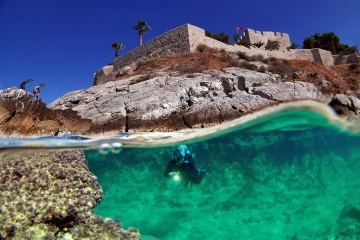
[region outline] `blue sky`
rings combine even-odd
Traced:
[[[36,82],[29,85],[29,91],[38,83],[46,83],[47,87],[42,90],[42,100],[48,104],[70,91],[91,87],[93,80],[93,73],[108,63],[114,61],[114,52],[110,44],[115,41],[122,42],[126,48],[119,54],[123,54],[138,46],[138,34],[132,27],[137,20],[146,20],[153,29],[144,36],[145,42],[164,32],[183,24],[189,23],[213,32],[224,32],[232,36],[236,31],[234,26],[239,25],[257,30],[285,32],[290,34],[291,41],[301,44],[304,38],[316,32],[324,32],[333,31],[339,36],[342,42],[351,45],[360,44],[360,37],[359,18],[360,0],[305,0],[301,1],[271,0],[241,1],[237,0],[217,1],[203,1],[189,0],[173,1],[157,0],[152,1],[101,0],[0,0],[0,89],[13,86],[18,86],[21,81],[32,77]]]

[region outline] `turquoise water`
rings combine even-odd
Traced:
[[[360,150],[360,137],[344,135],[334,130],[323,128],[315,128],[298,131],[272,131],[261,133],[255,133],[247,131],[240,131],[206,141],[187,145],[195,155],[197,166],[206,168],[210,175],[205,177],[201,184],[186,188],[179,186],[175,180],[162,177],[167,161],[171,158],[174,147],[146,149],[125,149],[119,154],[102,155],[95,151],[86,151],[90,170],[98,176],[98,180],[104,191],[104,200],[95,210],[99,215],[121,219],[123,226],[133,226],[139,229],[144,239],[170,239],[174,240],[187,239],[360,239]]]
[[[92,210],[100,216],[120,220],[123,228],[134,227],[140,231],[143,240],[225,239],[229,240],[248,239],[284,239],[355,240],[360,238],[360,135],[355,131],[358,125],[341,124],[329,109],[313,111],[308,105],[302,108],[283,108],[272,110],[265,114],[251,115],[245,120],[240,119],[215,128],[175,133],[155,133],[89,137],[67,136],[62,138],[0,139],[0,164],[25,151],[66,150],[84,150],[90,172],[96,175],[104,193],[104,200]],[[186,187],[179,185],[179,180],[165,178],[163,174],[166,165],[171,158],[175,149],[178,144],[186,144],[192,152],[198,169],[205,168],[208,173],[200,184]],[[8,196],[5,202],[12,206]],[[55,239],[66,239],[55,235]],[[42,168],[35,170],[41,174]],[[349,123],[357,123],[355,119]],[[2,228],[0,223],[0,237]]]

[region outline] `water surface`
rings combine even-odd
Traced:
[[[95,174],[104,191],[104,200],[93,210],[99,215],[116,219],[120,219],[124,228],[132,226],[140,230],[143,239],[183,240],[190,239],[360,239],[360,150],[360,138],[357,129],[356,119],[343,122],[329,109],[316,103],[304,102],[300,104],[279,106],[209,129],[184,131],[175,133],[153,133],[113,134],[106,136],[77,136],[69,135],[61,138],[3,139],[1,155],[2,159],[20,154],[24,151],[83,149],[91,172]],[[194,155],[197,167],[206,169],[209,173],[199,185],[184,187],[179,185],[179,180],[164,178],[163,172],[167,162],[171,159],[174,149],[178,144],[186,144]]]

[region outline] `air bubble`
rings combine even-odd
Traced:
[[[111,152],[115,154],[117,154],[121,152],[122,148],[121,149],[122,145],[123,144],[116,142],[118,143],[112,143],[111,146]]]
[[[111,148],[109,144],[107,143],[102,143],[104,144],[100,144],[98,147],[98,149],[99,153],[105,155],[109,153]]]

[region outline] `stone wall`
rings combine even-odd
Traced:
[[[268,40],[275,41],[279,41],[279,49],[280,51],[288,49],[286,48],[290,46],[291,46],[290,38],[288,34],[285,33],[275,32],[257,31],[250,29],[246,29],[240,37],[240,41],[245,41],[250,43],[253,44],[257,42],[263,42],[264,44],[261,48],[261,49],[265,49],[265,45],[267,44]]]
[[[265,58],[272,57],[291,60],[295,59],[313,61],[324,65],[329,66],[333,65],[333,58],[331,52],[320,49],[294,49],[286,50],[286,49],[275,51],[268,51],[264,49],[255,47],[247,48],[243,46],[228,44],[223,43],[212,38],[205,36],[205,30],[188,24],[189,33],[190,51],[194,52],[199,44],[205,44],[209,47],[213,48],[222,49],[229,52],[245,52],[250,56],[260,54]],[[288,39],[288,43],[290,43],[290,39],[289,39],[287,34],[284,34],[284,39],[283,43],[287,42],[286,38]],[[271,34],[267,35],[271,37]]]
[[[240,51],[246,53],[250,56],[260,54],[265,58],[272,57],[293,60],[295,59],[313,61],[322,64],[326,66],[330,66],[334,64],[334,59],[330,52],[320,49],[295,49],[285,50],[290,44],[290,40],[289,35],[284,33],[264,32],[260,32],[249,29],[244,32],[243,39],[247,38],[252,43],[260,41],[264,42],[268,39],[273,40],[279,40],[281,48],[276,51],[267,51],[262,48],[254,48],[256,47],[247,48],[243,46],[227,44],[221,42],[206,36],[204,29],[188,24],[184,24],[184,25],[169,31],[151,40],[123,55],[117,58],[114,62],[114,71],[122,68],[144,58],[162,55],[167,55],[190,52],[194,52],[199,44],[205,44],[210,47],[214,48],[223,49],[229,52],[236,52]]]
[[[355,63],[360,63],[360,56],[356,53],[349,55],[344,55],[336,54],[338,55],[333,55],[334,63],[334,64],[338,64]]]
[[[144,58],[158,56],[163,55],[167,55],[186,52],[190,51],[189,43],[188,28],[188,23],[177,28],[171,30],[149,41],[138,47],[119,57],[115,59],[114,64],[114,70],[120,69],[125,66],[129,65],[135,62]]]
[[[356,53],[353,54],[348,56],[347,63],[360,63],[360,56]]]
[[[329,66],[334,65],[334,60],[331,52],[326,50],[320,49],[316,48],[318,49],[311,49],[312,53],[313,53],[314,59],[315,62],[323,64],[325,66]]]

